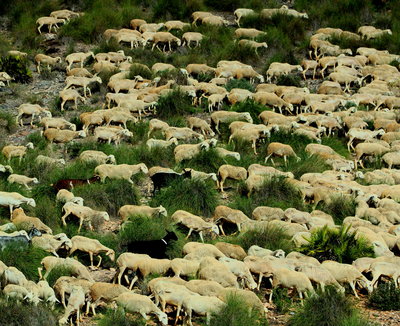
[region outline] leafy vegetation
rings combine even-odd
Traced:
[[[113,309],[108,309],[106,312],[97,323],[98,326],[144,326],[146,323],[144,319],[142,317],[129,315],[125,313],[125,311],[121,308],[119,308],[115,310]]]
[[[387,282],[383,283],[379,283],[377,288],[373,291],[369,297],[369,305],[375,309],[384,310],[400,310],[400,289],[396,287],[395,282]]]
[[[30,82],[32,78],[32,73],[28,66],[28,60],[20,57],[9,56],[0,58],[0,70],[8,73],[12,77],[14,82],[26,83]]]

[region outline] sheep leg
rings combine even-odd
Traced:
[[[32,128],[33,126],[33,122],[35,114],[33,113],[31,117],[31,121],[30,124]]]
[[[133,286],[138,279],[138,277],[136,274],[134,278],[133,278],[129,287],[129,290],[131,290]]]
[[[220,224],[219,227],[221,231],[221,233],[225,236],[226,235],[223,229],[222,224]]]
[[[83,218],[80,218],[79,228],[78,229],[78,233],[80,233],[81,228],[83,224]]]
[[[272,154],[268,155],[265,159],[265,163],[267,163],[268,159],[270,158]]]
[[[99,268],[101,264],[102,260],[102,258],[99,254],[98,258],[99,256],[99,261],[97,265],[97,268]]]
[[[90,262],[91,262],[90,267],[94,267],[93,264],[93,253],[91,252],[89,252]]]
[[[353,291],[353,292],[357,298],[359,298],[355,288],[355,286],[354,282],[349,282],[349,284],[351,288]]]
[[[260,272],[259,276],[257,288],[257,290],[260,290],[261,282],[262,282],[263,274],[261,273]]]
[[[190,228],[188,234],[185,238],[186,239],[188,239],[190,236],[193,230],[194,229]]]
[[[181,305],[179,304],[177,307],[177,309],[175,321],[174,325],[176,325],[178,322],[179,317],[181,309]]]
[[[254,151],[254,154],[257,155],[258,155],[257,151],[256,150],[256,139],[253,139],[252,143],[252,147]]]
[[[201,230],[199,233],[199,235],[201,240],[204,244],[204,240],[203,235]]]
[[[269,303],[272,303],[273,289],[272,287],[271,292],[269,298]]]

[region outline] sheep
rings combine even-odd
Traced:
[[[247,171],[246,169],[242,167],[238,167],[226,164],[220,166],[217,174],[219,187],[221,192],[224,192],[223,187],[224,181],[228,178],[236,180],[245,180],[247,177]]]
[[[12,284],[9,284],[4,287],[3,292],[6,298],[7,301],[9,297],[10,298],[13,298],[19,300],[27,300],[27,301],[32,303],[36,306],[41,300],[33,293],[24,287],[24,286]]]
[[[41,120],[40,124],[43,125],[44,129],[45,130],[49,128],[62,129],[69,129],[73,131],[76,131],[76,125],[72,123],[71,123],[63,118],[54,118],[46,117]]]
[[[76,53],[72,53],[66,56],[65,60],[67,64],[67,70],[70,70],[73,63],[80,63],[80,68],[83,68],[83,65],[86,60],[91,57],[94,59],[94,53],[92,52],[88,52],[86,53],[82,52],[78,52]]]
[[[331,80],[340,84],[345,84],[345,87],[344,92],[349,92],[350,90],[350,84],[353,83],[357,83],[361,85],[361,79],[356,76],[351,75],[351,74],[339,72],[333,72],[327,77]]]
[[[144,163],[134,165],[122,164],[117,165],[109,164],[103,164],[99,165],[95,168],[94,173],[100,177],[101,182],[105,182],[106,178],[113,179],[122,179],[126,180],[130,183],[133,184],[131,177],[135,174],[142,172],[142,173],[146,174],[148,173],[148,169]]]
[[[101,164],[116,164],[116,160],[114,155],[110,154],[111,155],[108,155],[100,151],[90,150],[86,150],[82,152],[81,152],[79,156],[79,159],[83,162],[95,162],[100,165]]]
[[[27,282],[27,280],[24,274],[16,268],[12,266],[8,267],[5,267],[3,272],[1,275],[1,286],[4,288],[6,285],[11,284],[22,286],[24,286]]]
[[[70,76],[66,78],[66,86],[64,87],[64,91],[72,86],[79,86],[84,88],[84,97],[87,98],[86,91],[88,91],[88,92],[91,97],[91,91],[88,85],[93,82],[97,82],[97,83],[101,84],[102,82],[101,78],[95,75],[94,76],[90,78],[86,77],[78,77]]]
[[[72,89],[66,89],[68,90],[63,90],[59,92],[59,93],[61,100],[61,111],[64,111],[64,106],[67,101],[74,101],[76,111],[77,109],[77,103],[78,99],[85,103],[85,98],[80,95],[76,90]],[[89,78],[87,77],[82,77],[85,78]]]
[[[222,252],[213,245],[196,242],[188,242],[183,246],[182,251],[186,255],[191,256],[195,258],[195,260],[199,260],[197,258],[208,257],[220,258],[225,256]],[[190,259],[186,256],[185,258],[186,259]]]
[[[174,277],[180,277],[181,275],[188,276],[196,276],[199,269],[200,262],[196,261],[193,261],[185,259],[180,258],[176,258],[171,261],[171,268],[174,273]]]
[[[85,302],[85,294],[82,288],[78,286],[74,286],[72,289],[68,302],[68,304],[66,308],[62,318],[60,319],[59,320],[59,325],[62,325],[67,324],[68,320],[72,313],[76,312],[77,314],[76,321],[78,326],[81,319],[80,313],[80,309],[84,306]]]
[[[238,42],[238,45],[244,47],[248,47],[255,50],[256,55],[258,55],[258,49],[261,48],[268,48],[268,46],[266,42],[258,42],[250,40],[243,39]]]
[[[25,204],[29,205],[33,207],[36,207],[36,203],[34,199],[25,197],[20,194],[16,192],[0,192],[0,206],[9,206],[10,211],[10,215],[12,215],[14,206],[15,207],[20,207],[21,204]]]
[[[189,64],[186,66],[186,70],[190,76],[191,75],[195,74],[196,75],[203,74],[211,74],[215,73],[215,68],[211,67],[206,64]]]
[[[252,144],[251,146],[253,150],[255,155],[259,155],[258,154],[256,150],[256,142],[261,139],[270,136],[270,134],[268,130],[248,129],[243,130],[242,128],[242,130],[238,130],[231,134],[229,138],[228,144],[234,139],[240,140],[246,142],[251,142]]]
[[[355,288],[355,283],[358,282],[365,288],[366,288],[370,294],[372,291],[372,286],[370,281],[353,266],[348,264],[342,264],[337,262],[331,261],[322,261],[322,267],[328,270],[336,280],[339,283],[348,283],[352,289],[354,294],[358,299],[358,295]]]
[[[188,325],[193,326],[191,319],[192,319],[192,312],[196,313],[200,315],[206,315],[206,324],[209,325],[210,323],[212,313],[216,313],[222,309],[225,305],[225,303],[216,297],[212,297],[196,295],[197,296],[183,296],[183,309],[185,310],[188,320]]]
[[[59,143],[66,143],[71,141],[79,137],[84,138],[86,137],[86,133],[82,130],[78,131],[66,130],[58,130],[53,128],[49,128],[43,132],[43,136],[52,143],[54,142]]]
[[[261,31],[253,28],[237,28],[234,33],[236,38],[249,38],[253,39],[265,33]]]
[[[56,17],[54,18],[64,19],[68,21],[72,18],[74,17],[78,17],[82,14],[78,13],[77,13],[67,9],[64,9],[60,10],[53,11],[50,13],[50,17]]]
[[[118,282],[121,286],[121,280],[124,273],[126,269],[131,269],[135,273],[138,268],[138,262],[144,258],[149,258],[151,257],[146,254],[141,254],[126,252],[128,253],[123,253],[117,258],[116,263],[118,267],[119,272],[116,275]],[[125,278],[127,282],[130,287],[131,288],[136,280],[138,280],[136,276],[130,283],[127,275],[125,275]]]
[[[171,146],[172,145],[178,146],[178,141],[176,138],[172,138],[169,140],[168,141],[166,140],[155,139],[151,138],[146,141],[146,144],[147,146],[150,150],[156,148],[166,148]]]
[[[303,61],[302,59],[301,65],[303,69],[302,74],[305,81],[306,79],[306,72],[310,69],[314,70],[313,71],[313,79],[315,79],[316,70],[318,66],[318,62],[314,60],[308,60],[304,59]]]
[[[373,278],[371,282],[372,286],[375,288],[377,287],[377,283],[380,277],[383,275],[393,279],[396,288],[397,286],[398,288],[398,279],[400,275],[397,264],[386,262],[372,262],[372,263],[367,271],[372,273]]]
[[[278,108],[280,113],[282,114],[282,108],[285,107],[285,108],[289,113],[293,112],[293,106],[292,104],[287,102],[279,97],[275,94],[274,93],[260,92],[256,92],[253,97],[254,101],[260,104],[265,105],[266,105]]]
[[[178,140],[189,140],[193,138],[202,141],[204,141],[204,136],[198,133],[193,131],[192,129],[184,127],[183,128],[177,127],[167,127],[164,132],[166,141],[172,139],[170,138],[175,138]]]
[[[153,194],[154,196],[155,192],[163,187],[168,185],[170,182],[174,180],[187,178],[191,177],[191,176],[190,172],[184,171],[182,173],[178,173],[172,170],[173,169],[158,167],[152,167],[149,171],[149,177],[151,178],[153,185]],[[149,192],[150,190],[150,185],[149,187]]]
[[[172,214],[171,218],[175,223],[175,224],[179,223],[185,225],[189,230],[188,234],[185,239],[188,239],[193,231],[199,232],[200,239],[204,242],[203,231],[210,231],[219,236],[219,231],[218,226],[214,224],[209,222],[205,222],[200,216],[197,216],[183,210],[178,210],[173,214]]]
[[[218,205],[215,209],[213,217],[213,220],[216,224],[221,220],[225,221],[223,222],[228,222],[236,224],[239,233],[241,230],[241,224],[246,222],[250,220],[249,219],[242,211],[234,209],[228,207],[223,205]],[[225,234],[222,225],[219,225],[221,231],[224,236]]]
[[[21,127],[22,125],[23,127],[23,122],[22,118],[19,122],[19,119],[24,115],[25,116],[31,116],[31,120],[30,125],[33,126],[33,122],[35,115],[39,115],[39,121],[41,120],[40,115],[43,114],[47,117],[51,117],[52,116],[50,111],[46,108],[41,107],[40,105],[35,104],[31,104],[25,103],[27,104],[21,104],[18,108],[18,114],[16,117],[16,123],[18,124],[19,123]]]
[[[216,131],[220,134],[220,132],[218,128],[220,123],[225,123],[235,121],[243,121],[243,120],[250,123],[253,123],[253,119],[251,117],[250,113],[246,112],[233,112],[223,111],[219,111],[217,112],[213,112],[211,115],[211,120],[212,122],[215,126]]]
[[[274,62],[272,63],[271,63],[266,73],[267,77],[267,82],[271,82],[272,78],[275,77],[277,78],[282,75],[287,75],[293,71],[297,71],[302,72],[303,68],[299,65],[291,65],[287,63],[282,63]]]
[[[17,50],[11,50],[7,51],[7,53],[9,56],[17,57],[26,58],[28,54],[26,52],[22,52]]]
[[[208,151],[210,147],[209,143],[205,141],[202,142],[198,144],[185,144],[176,146],[174,150],[174,154],[176,163],[180,163],[185,160],[189,160],[196,156],[197,155],[202,151]]]
[[[65,220],[67,216],[71,214],[77,217],[80,221],[79,225],[78,232],[79,233],[84,221],[88,223],[89,229],[93,231],[92,220],[96,215],[107,221],[109,220],[109,216],[107,212],[103,212],[94,210],[89,207],[79,205],[72,202],[68,202],[64,204],[63,209],[64,214],[61,218],[63,225],[66,226],[66,222]]]
[[[34,178],[28,177],[24,175],[14,174],[10,174],[7,179],[7,182],[11,184],[16,183],[24,186],[29,190],[31,190],[31,187],[28,186],[28,184],[38,184],[39,182],[37,178]]]
[[[239,8],[234,11],[235,21],[240,28],[240,19],[243,17],[255,14],[254,10],[252,9],[243,8]]]
[[[64,179],[58,180],[55,184],[51,184],[54,190],[58,191],[57,192],[61,189],[66,189],[70,190],[74,188],[74,187],[86,185],[100,181],[100,179],[97,175],[88,179]]]
[[[294,156],[298,162],[299,160],[300,162],[300,157],[297,156],[290,145],[280,143],[276,142],[273,142],[268,145],[267,150],[267,155],[265,159],[265,164],[271,156],[276,156],[274,155],[281,157],[283,156],[285,164],[286,166],[287,162],[287,156]],[[275,166],[275,164],[271,157],[272,162]]]
[[[38,24],[39,25],[37,29],[40,35],[41,34],[42,34],[41,28],[46,25],[48,26],[49,33],[51,33],[52,28],[54,27],[54,29],[57,33],[57,29],[59,28],[57,24],[61,23],[63,24],[65,23],[65,19],[60,19],[53,17],[41,17],[36,20],[36,24]]]
[[[245,263],[241,261],[234,259],[226,257],[223,257],[218,260],[228,267],[231,272],[236,276],[243,281],[247,288],[251,290],[255,289],[257,286],[256,282],[255,282],[249,269]]]
[[[10,82],[10,81],[15,79],[13,78],[6,72],[0,72],[0,81],[8,83],[7,84],[8,87]]]
[[[133,117],[129,111],[121,110],[119,108],[115,108],[104,113],[104,118],[107,127],[110,126],[111,122],[117,123],[121,123],[122,124],[124,129],[127,129],[127,123],[128,121],[132,121],[135,123],[138,121],[137,118]],[[139,119],[141,118],[140,115],[140,110],[139,113]]]
[[[200,260],[199,278],[211,281],[215,281],[220,284],[224,287],[230,287],[239,288],[239,285],[237,281],[237,277],[230,270],[230,268],[223,263],[211,257],[205,257]]]
[[[391,152],[383,155],[381,159],[387,164],[389,169],[391,169],[393,165],[400,165],[400,153],[398,152]]]
[[[123,128],[118,129],[113,127],[98,127],[97,129],[96,127],[94,134],[96,141],[103,140],[103,141],[107,141],[109,145],[112,141],[117,145],[119,145],[121,141],[124,137],[129,138],[133,136],[133,133],[127,129],[123,129]]]
[[[198,20],[201,21],[206,17],[214,15],[213,14],[209,12],[197,11],[196,11],[191,14],[191,17],[193,20],[192,24],[196,26],[196,23]]]
[[[195,44],[194,48],[195,48],[201,44],[199,43],[203,40],[203,36],[201,33],[195,32],[187,32],[182,35],[182,39],[183,41],[182,46],[183,46],[187,45],[190,50],[191,48],[190,46],[191,42],[195,42]]]
[[[61,57],[52,57],[42,54],[37,54],[34,59],[34,60],[36,64],[37,71],[40,75],[40,65],[43,64],[47,65],[47,69],[51,71],[50,66],[55,66],[57,63],[61,63]]]
[[[365,38],[368,40],[374,38],[378,38],[386,34],[392,35],[392,31],[389,29],[384,30],[378,29],[373,26],[360,26],[357,31],[361,36],[361,38]]]
[[[130,293],[129,291],[118,296],[115,301],[118,305],[123,307],[127,312],[132,313],[139,313],[145,320],[149,320],[148,314],[153,313],[157,316],[160,322],[164,325],[168,325],[168,319],[167,315],[158,308],[148,297],[138,294]]]
[[[75,195],[71,192],[65,189],[60,189],[57,194],[56,197],[56,201],[58,201],[62,203],[71,202],[75,203],[79,205],[83,206],[83,198],[74,196]]]
[[[203,135],[208,135],[212,137],[216,135],[215,134],[211,129],[210,126],[205,120],[195,117],[188,117],[187,120],[188,124],[190,129],[194,130],[194,128],[196,128],[200,129]]]
[[[216,147],[215,149],[218,155],[223,158],[227,157],[231,157],[237,160],[238,161],[240,161],[241,158],[240,153],[227,150],[224,148],[220,147]]]
[[[32,245],[41,249],[48,252],[52,253],[54,256],[59,257],[57,253],[58,250],[63,249],[68,249],[68,250],[72,247],[72,243],[70,239],[63,233],[59,233],[61,234],[54,235],[42,234],[42,236],[32,238]]]
[[[246,257],[245,257],[244,261],[248,267],[251,272],[259,275],[257,287],[257,290],[259,290],[261,285],[262,279],[264,277],[269,277],[273,275],[272,273],[273,269],[271,263],[266,260],[263,259],[259,257],[252,256],[248,256]]]
[[[362,156],[367,155],[379,156],[384,154],[391,150],[390,149],[382,145],[374,143],[361,143],[356,145],[355,150],[356,156],[354,160],[355,160],[355,164],[353,165],[357,168],[358,162],[363,169],[364,167],[362,160],[361,161]]]
[[[91,264],[90,266],[93,267],[93,255],[98,255],[103,252],[105,252],[106,256],[109,256],[110,260],[113,261],[115,260],[115,251],[103,245],[96,239],[91,239],[86,237],[80,236],[75,236],[71,238],[72,246],[69,251],[69,255],[71,255],[77,250],[89,253]],[[102,258],[103,257],[99,256],[99,261],[96,268],[99,268],[101,264]]]
[[[168,32],[156,32],[153,36],[153,45],[151,50],[154,50],[154,47],[157,47],[161,52],[161,49],[159,47],[159,43],[169,43],[168,44],[170,52],[172,49],[171,44],[172,42],[176,42],[178,47],[181,45],[181,40],[170,33]],[[163,50],[165,53],[166,44],[165,44]]]
[[[17,226],[24,230],[28,231],[34,228],[44,233],[52,234],[52,230],[38,218],[37,217],[33,217],[27,216],[22,208],[16,208],[11,214],[10,220]]]
[[[226,242],[216,242],[215,247],[228,257],[231,258],[239,260],[243,260],[247,255],[243,248],[238,245],[231,244]]]
[[[161,29],[164,25],[163,23],[155,24],[157,23],[145,23],[140,25],[139,30],[141,33],[150,32],[156,32]]]
[[[39,275],[40,279],[46,279],[49,274],[51,270],[57,266],[62,266],[71,270],[71,275],[72,275],[90,282],[94,281],[85,265],[74,259],[68,258],[60,258],[52,256],[47,256],[41,260],[41,267],[38,268]],[[46,271],[45,275],[42,275],[43,267]]]
[[[137,30],[141,25],[146,24],[148,23],[145,20],[141,19],[133,19],[130,21],[130,25],[132,29]]]
[[[339,83],[331,81],[324,81],[319,87],[317,92],[318,94],[333,95],[342,95],[343,93],[343,92]]]
[[[253,219],[257,220],[261,220],[268,221],[275,219],[281,220],[284,216],[284,211],[280,208],[276,208],[264,206],[259,206],[253,210],[252,215]]]
[[[163,216],[166,217],[167,213],[166,209],[162,206],[157,207],[153,208],[149,206],[143,205],[138,206],[136,205],[123,205],[118,211],[118,215],[124,222],[130,216],[138,215],[142,216],[153,217],[159,217]]]
[[[317,283],[320,287],[323,292],[325,291],[325,286],[328,285],[332,285],[338,288],[338,290],[344,293],[345,289],[339,284],[329,271],[325,269],[322,267],[309,264],[305,265],[300,265],[298,269],[295,270],[304,273],[310,280],[311,281]]]
[[[183,168],[183,173],[188,174],[189,174],[191,179],[196,179],[205,181],[207,180],[211,180],[217,182],[217,177],[215,173],[206,173],[201,171],[197,171],[193,169],[189,168],[185,168],[184,170]]]
[[[140,44],[144,46],[145,45],[145,41],[141,36],[140,34],[138,35],[135,34],[130,32],[131,33],[126,33],[120,32],[115,36],[117,43],[126,42],[126,43],[130,43],[130,49],[137,48]]]
[[[101,300],[108,302],[110,302],[121,294],[127,292],[131,292],[127,288],[121,285],[117,284],[113,284],[102,282],[96,282],[90,286],[90,293],[91,301],[90,306],[92,310],[93,315],[96,315],[95,309]],[[89,303],[87,306],[86,314],[88,314],[89,307]]]
[[[183,30],[186,26],[187,27],[191,25],[189,23],[185,23],[178,20],[173,20],[175,21],[168,21],[164,23],[164,27],[166,27],[168,32],[173,29]]]

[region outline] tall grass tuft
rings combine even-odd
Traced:
[[[47,276],[46,280],[52,288],[56,282],[60,277],[65,276],[73,276],[74,274],[74,272],[72,268],[71,267],[61,266],[57,266],[53,268]]]
[[[183,92],[178,88],[169,93],[163,97],[162,95],[158,101],[157,110],[157,116],[162,119],[170,118],[175,116],[179,116],[194,112],[194,110],[191,104],[191,98],[187,94]]]
[[[400,310],[400,289],[397,288],[394,282],[388,282],[384,283],[378,284],[378,288],[374,289],[369,298],[369,305],[375,309],[384,310]]]
[[[356,203],[354,198],[350,198],[342,196],[336,196],[332,198],[331,202],[327,204],[325,202],[323,205],[323,211],[329,214],[333,217],[335,224],[339,225],[342,224],[344,219],[348,216],[355,216],[356,208]]]
[[[145,326],[146,322],[142,317],[138,316],[134,316],[126,314],[123,308],[119,308],[116,310],[112,309],[108,309],[105,313],[97,323],[98,326]]]

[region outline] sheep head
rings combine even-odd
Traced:
[[[140,165],[140,171],[145,174],[149,173],[148,172],[148,169],[146,165],[143,163],[138,164]]]
[[[55,60],[56,58],[56,63],[61,63],[62,61],[61,57],[56,57]]]
[[[26,148],[31,149],[35,148],[34,147],[33,143],[30,142],[26,144]]]
[[[39,182],[37,178],[36,177],[32,179],[32,183],[34,184],[38,184]]]
[[[34,199],[32,198],[28,198],[27,202],[26,200],[26,204],[27,204],[33,207],[36,207],[36,203]]]
[[[161,204],[158,208],[158,213],[161,215],[166,217],[168,214],[167,215],[167,211]]]
[[[211,232],[216,233],[214,234],[219,235],[220,231],[219,232],[219,228],[215,223],[213,226],[212,224],[211,231]]]
[[[155,313],[159,320],[163,325],[168,325],[168,318],[167,314],[161,311],[162,310],[157,310]]]
[[[78,132],[78,137],[85,138],[87,135],[85,131],[81,130],[79,131]]]
[[[109,221],[110,219],[109,214],[106,212],[102,212],[98,215],[101,217],[106,221]]]
[[[114,250],[110,249],[107,253],[106,251],[106,255],[110,258],[111,261],[115,261],[115,254]]]
[[[111,154],[112,155],[108,155],[107,158],[107,162],[111,164],[116,164],[116,161],[115,156]]]

